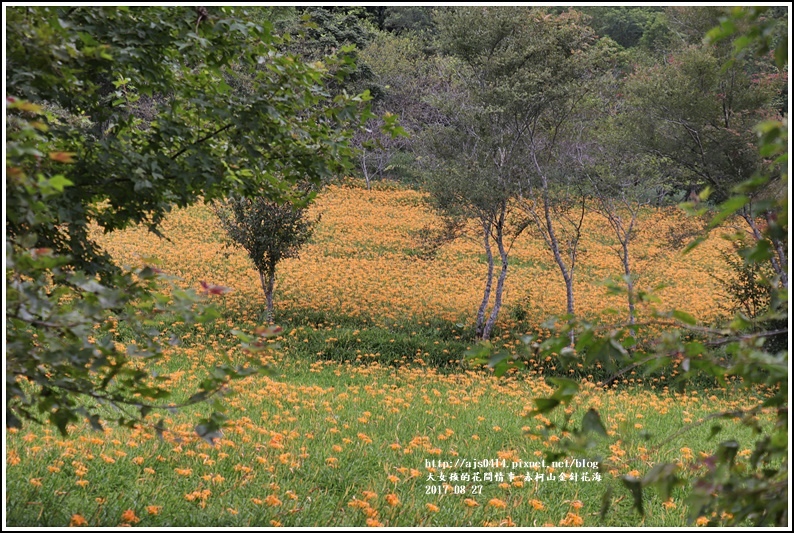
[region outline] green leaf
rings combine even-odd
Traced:
[[[96,431],[104,431],[104,428],[101,422],[100,418],[98,414],[93,414],[88,417],[89,423],[92,429]]]
[[[764,263],[770,260],[773,255],[773,250],[771,245],[768,240],[765,239],[757,240],[754,246],[748,247],[740,250],[740,253],[748,264],[757,264]]]
[[[493,367],[494,369],[494,376],[498,378],[503,376],[512,366],[506,361],[502,361]]]
[[[560,400],[553,398],[534,398],[533,400],[537,407],[537,413],[545,413],[550,411],[557,407],[560,403]]]
[[[211,445],[215,445],[217,439],[223,437],[222,426],[226,419],[225,415],[216,411],[214,411],[209,418],[198,424],[195,428],[195,433]]]
[[[566,404],[577,394],[580,389],[579,383],[569,378],[559,377],[553,377],[548,380],[558,388],[551,397]]]
[[[65,187],[74,185],[73,182],[62,175],[56,175],[47,180],[47,184],[54,189],[59,192],[63,192]]]
[[[634,502],[634,506],[642,517],[644,515],[643,503],[642,496],[642,485],[641,480],[629,475],[625,475],[621,477],[623,484],[628,488],[632,495]]]
[[[706,240],[708,236],[702,235],[696,238],[690,243],[685,247],[682,253],[687,254]]]
[[[67,437],[67,427],[70,422],[77,420],[77,416],[69,409],[59,407],[49,415],[49,421],[55,425],[63,437]]]
[[[675,474],[678,470],[678,465],[671,463],[661,463],[654,466],[644,477],[641,483],[643,487],[651,485],[656,485],[660,492],[663,500],[668,500],[671,496],[675,486],[682,484],[682,480],[678,479]]]
[[[702,354],[706,352],[706,346],[699,342],[690,342],[685,344],[685,354],[689,357],[694,357]]]
[[[679,310],[675,310],[672,312],[672,316],[680,321],[690,325],[696,325],[697,321],[692,315],[686,312]]]
[[[749,202],[749,198],[740,194],[739,196],[733,196],[720,205],[719,209],[720,209],[719,213],[713,217],[709,224],[708,228],[715,228],[730,216],[743,207]]]
[[[731,441],[726,441],[720,444],[717,451],[717,456],[720,461],[726,463],[732,464],[737,454],[739,449],[739,443],[735,440],[729,440]]]
[[[204,308],[200,314],[195,318],[198,323],[204,324],[214,320],[221,316],[219,311],[213,306],[209,306]]]
[[[698,192],[698,199],[702,202],[704,202],[708,200],[708,199],[711,195],[713,191],[712,187],[709,185],[704,188],[699,194]]]
[[[606,429],[602,422],[598,413],[594,408],[590,408],[583,417],[582,422],[582,432],[586,434],[589,433],[596,433],[602,436],[606,437],[607,435]]]
[[[492,347],[491,343],[488,341],[484,341],[479,343],[470,349],[464,352],[464,358],[470,359],[473,364],[487,364],[491,355]]]
[[[511,357],[510,353],[506,351],[500,351],[495,354],[491,356],[488,362],[488,367],[493,368],[501,363]]]

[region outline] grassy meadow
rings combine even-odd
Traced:
[[[557,374],[553,359],[533,362],[532,370],[499,379],[461,362],[463,352],[473,345],[470,328],[481,294],[486,265],[477,240],[461,239],[441,248],[433,260],[422,257],[421,234],[438,223],[419,192],[392,186],[367,190],[349,182],[329,187],[311,209],[321,222],[301,257],[280,264],[276,292],[276,320],[284,329],[266,356],[276,373],[235,382],[223,400],[231,423],[213,447],[192,433],[196,418],[208,415],[211,405],[150,415],[152,424],[163,417],[169,430],[160,440],[150,428],[124,429],[108,424],[103,433],[72,425],[67,439],[52,428],[28,424],[22,430],[9,430],[6,439],[6,513],[9,526],[546,526],[687,526],[686,488],[678,487],[667,501],[652,489],[644,494],[645,517],[632,510],[633,498],[619,480],[623,474],[642,475],[660,461],[678,462],[686,479],[696,475],[721,440],[734,437],[740,444],[739,461],[748,459],[753,435],[736,421],[724,421],[719,439],[709,440],[709,423],[675,437],[677,431],[715,411],[756,405],[764,400],[764,391],[675,382],[675,376],[628,373],[606,389],[585,372],[577,376],[583,390],[567,408],[577,421],[592,406],[600,412],[610,438],[599,440],[592,456],[575,458],[599,463],[598,467],[538,466],[547,451],[554,450],[560,437],[527,434],[563,417],[561,411],[529,418],[533,398],[553,391],[543,377]],[[169,324],[168,329],[183,340],[155,364],[183,400],[193,393],[212,364],[243,357],[230,330],[251,331],[261,323],[263,298],[257,275],[243,251],[224,247],[223,236],[208,206],[174,211],[163,226],[168,242],[137,228],[97,237],[120,264],[134,266],[155,255],[161,268],[195,289],[201,280],[233,288],[233,292],[213,297],[222,317],[206,325]],[[634,249],[638,285],[648,290],[665,282],[658,306],[684,308],[706,324],[720,319],[718,285],[711,276],[725,269],[718,253],[727,244],[715,235],[685,258],[676,244],[697,226],[675,211],[649,211],[643,215]],[[564,285],[551,258],[535,236],[523,235],[512,250],[504,304],[493,342],[514,349],[521,334],[542,333],[543,318],[565,311]],[[591,317],[610,317],[608,307],[624,313],[625,301],[608,293],[602,281],[619,278],[620,264],[605,222],[588,213],[576,283],[578,312]],[[612,487],[612,510],[602,522],[599,517],[602,495]],[[118,324],[118,347],[136,341]],[[453,466],[482,460],[501,461],[497,466]],[[559,474],[577,473],[580,479],[559,481]],[[698,517],[698,526],[722,518]]]

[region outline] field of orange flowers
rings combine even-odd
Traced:
[[[600,412],[608,433],[579,464],[543,464],[545,453],[557,447],[559,434],[533,435],[564,414],[528,416],[533,398],[551,392],[538,370],[497,379],[477,369],[435,369],[424,361],[432,352],[455,361],[468,346],[456,323],[469,323],[479,301],[485,265],[476,241],[461,240],[444,247],[433,261],[416,257],[420,230],[438,223],[417,191],[395,188],[368,191],[358,187],[337,185],[324,192],[312,209],[323,216],[313,241],[299,257],[280,265],[275,307],[285,329],[268,358],[277,373],[235,382],[224,399],[230,422],[213,447],[193,434],[194,420],[207,414],[211,406],[150,414],[152,424],[164,417],[168,430],[161,440],[147,426],[132,430],[108,425],[103,433],[73,425],[66,439],[45,426],[8,431],[6,460],[7,524],[17,526],[592,526],[683,526],[687,524],[686,488],[678,488],[667,501],[651,490],[646,497],[644,518],[637,515],[619,475],[644,475],[656,462],[678,462],[684,479],[695,477],[719,441],[709,439],[708,424],[669,439],[681,428],[717,410],[753,406],[764,400],[763,391],[667,385],[670,375],[645,379],[634,373],[605,390],[583,377],[580,393],[566,410],[577,420],[591,407]],[[170,348],[156,369],[170,376],[170,387],[189,395],[213,363],[240,358],[230,329],[252,330],[258,324],[262,298],[257,277],[243,252],[227,248],[210,208],[200,206],[172,213],[165,224],[166,243],[138,228],[101,237],[101,241],[121,264],[136,265],[156,255],[162,268],[195,288],[202,280],[233,288],[233,292],[217,297],[223,318],[206,326],[172,325],[184,344]],[[712,238],[685,259],[667,244],[670,234],[689,223],[673,212],[646,213],[636,244],[636,268],[641,286],[670,285],[659,294],[663,305],[683,307],[705,322],[716,319],[718,310],[710,305],[717,289],[709,273],[720,271],[720,238]],[[564,290],[551,260],[530,234],[515,244],[500,332],[505,343],[516,323],[509,310],[523,305],[531,320],[564,310]],[[603,223],[588,215],[576,290],[581,311],[596,316],[611,306],[622,310],[623,300],[608,295],[601,282],[620,271]],[[720,436],[740,442],[739,461],[751,455],[751,434],[736,421],[727,420]],[[600,522],[601,495],[612,486],[612,511]],[[403,366],[382,357],[412,350]],[[696,525],[720,521],[724,516],[699,516]],[[328,357],[349,351],[351,358]]]
[[[485,260],[479,238],[461,238],[442,248],[434,260],[419,259],[421,230],[439,226],[439,220],[425,204],[423,194],[412,189],[388,188],[367,191],[354,185],[335,185],[319,196],[311,212],[322,217],[313,239],[297,259],[286,260],[279,265],[276,295],[278,309],[321,310],[352,317],[366,316],[389,320],[410,317],[434,317],[450,320],[471,319],[481,299],[485,276]],[[124,264],[139,265],[145,257],[155,256],[163,261],[163,269],[184,279],[191,287],[206,279],[235,289],[225,304],[246,311],[251,302],[263,299],[257,275],[243,250],[225,247],[223,234],[208,206],[200,206],[174,212],[165,225],[165,234],[174,240],[166,243],[141,227],[100,239],[114,257]],[[697,224],[673,207],[664,211],[650,211],[642,217],[631,256],[638,289],[650,290],[662,284],[667,286],[658,293],[662,307],[685,308],[699,319],[709,323],[720,314],[713,304],[717,284],[711,275],[726,268],[718,252],[726,247],[725,240],[713,236],[684,258],[680,252],[688,231],[695,231]],[[513,246],[504,298],[505,309],[520,305],[539,319],[565,311],[565,289],[559,271],[539,238],[526,231]],[[575,286],[578,311],[587,315],[601,314],[606,308],[625,309],[623,298],[609,295],[603,281],[620,279],[622,272],[613,237],[604,219],[595,213],[586,214]],[[509,316],[505,316],[502,323],[509,326]]]

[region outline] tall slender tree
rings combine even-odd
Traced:
[[[483,223],[483,245],[488,256],[490,231],[494,234],[503,261],[496,289],[496,299],[500,302],[508,265],[508,248],[500,245],[499,239],[505,237],[505,229],[498,224],[509,219],[507,212],[518,198],[524,206],[528,216],[517,222],[516,231],[526,230],[528,217],[543,237],[561,271],[568,293],[568,311],[573,314],[573,272],[583,216],[581,196],[570,173],[560,172],[565,162],[570,169],[572,161],[573,116],[588,94],[589,81],[599,76],[612,49],[607,45],[595,46],[595,34],[584,23],[580,14],[571,11],[556,15],[537,8],[513,7],[442,8],[435,12],[441,50],[461,62],[461,84],[468,106],[460,105],[448,119],[447,131],[456,130],[458,137],[449,134],[448,146],[456,146],[446,151],[471,160],[465,167],[468,173],[481,173],[481,181],[499,184],[486,187],[497,209],[488,211],[491,223]],[[573,232],[563,243],[559,237],[561,220],[570,222]],[[490,291],[490,275],[486,280],[485,297]],[[461,143],[453,140],[461,136],[467,139]],[[563,257],[567,252],[570,262]]]

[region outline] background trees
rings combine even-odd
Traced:
[[[625,100],[616,90],[620,87],[621,80],[608,76],[594,87],[596,96],[591,99],[591,104],[577,117],[581,134],[574,153],[575,160],[573,174],[581,179],[589,210],[601,215],[617,241],[613,247],[622,265],[622,276],[626,284],[629,323],[633,324],[636,317],[636,291],[637,274],[634,270],[634,260],[631,253],[631,243],[641,230],[641,214],[645,206],[663,206],[671,188],[668,169],[662,158],[639,151],[631,152],[626,149],[635,142],[626,128],[620,126],[627,118],[627,108]]]
[[[435,163],[427,185],[437,204],[448,214],[457,212],[477,219],[487,263],[487,272],[483,297],[476,316],[475,329],[479,338],[488,339],[501,309],[504,286],[508,270],[510,245],[527,226],[514,216],[515,207],[514,200],[519,193],[522,130],[510,127],[513,113],[522,113],[517,103],[504,96],[515,82],[515,68],[527,60],[523,55],[531,52],[523,48],[532,29],[523,26],[531,21],[528,9],[490,10],[486,7],[438,10],[437,20],[440,46],[456,60],[456,88],[437,99],[441,116],[438,123],[427,129],[427,156]],[[494,303],[486,321],[486,313],[493,287],[494,262],[491,239],[496,243],[501,266],[494,293]],[[474,41],[467,35],[476,19],[478,38]]]
[[[667,328],[647,353],[630,356],[626,349],[636,344],[627,334],[639,330],[635,323],[618,330],[582,321],[559,329],[554,337],[541,343],[528,338],[528,352],[532,358],[555,353],[564,371],[582,363],[588,366],[598,363],[609,369],[615,376],[600,383],[605,385],[629,370],[646,367],[649,372],[670,366],[673,356],[682,356],[680,384],[688,385],[701,376],[707,376],[726,386],[725,376],[739,377],[746,388],[768,387],[769,393],[761,404],[714,413],[672,435],[671,439],[711,421],[711,438],[721,434],[720,419],[735,418],[752,430],[752,451],[748,462],[736,461],[741,444],[738,439],[725,440],[716,445],[713,453],[702,460],[705,470],[692,485],[688,500],[689,520],[704,525],[788,525],[789,365],[787,345],[771,341],[787,331],[788,305],[787,269],[777,265],[775,274],[762,277],[758,286],[754,272],[774,256],[773,243],[782,242],[787,231],[788,196],[774,192],[787,185],[787,128],[781,120],[766,120],[752,127],[748,123],[732,133],[734,137],[758,135],[758,147],[734,145],[738,153],[728,154],[714,147],[729,143],[720,134],[720,119],[709,121],[702,129],[697,126],[699,113],[715,109],[708,92],[718,71],[709,69],[709,58],[695,58],[685,67],[672,61],[673,69],[663,83],[661,77],[648,85],[659,88],[659,102],[646,102],[646,110],[660,104],[668,115],[660,113],[644,124],[663,129],[671,123],[688,143],[660,156],[693,172],[699,168],[701,177],[710,181],[720,200],[706,231],[719,227],[731,216],[739,212],[746,221],[763,212],[770,223],[751,245],[738,245],[741,261],[732,261],[742,275],[749,274],[748,287],[757,294],[769,290],[770,297],[761,314],[767,326],[758,328],[758,322],[740,310],[725,328],[699,326],[685,310],[654,311],[655,322]],[[775,32],[775,23],[764,16],[767,8],[734,8],[720,18],[720,26],[709,33],[708,44],[736,35],[732,65],[748,47],[764,56],[773,47],[775,64],[782,69],[788,64],[788,49],[785,37],[778,34],[779,41],[769,38]],[[644,490],[654,485],[665,499],[675,487],[686,483],[678,476],[680,467],[673,463],[658,463],[643,476],[623,475],[622,480],[640,514],[644,514]],[[580,425],[572,424],[568,414],[559,428],[563,437],[560,454],[587,454],[592,435],[608,436],[594,408],[584,415]],[[535,399],[536,408],[529,416],[546,413],[567,404],[580,388],[577,382],[563,378],[550,379],[557,389],[551,397]],[[694,101],[707,94],[701,106],[692,104],[683,93],[665,104],[664,95],[676,92],[676,76],[682,76],[690,84],[688,93]],[[503,353],[494,355],[489,361],[501,374],[513,364],[510,356]],[[573,351],[568,349],[570,327],[576,327],[581,333]],[[765,108],[759,101],[745,113],[760,119]],[[754,199],[760,197],[763,209],[741,213]],[[708,198],[708,192],[697,196],[685,207],[689,209]],[[724,125],[733,119],[729,106],[722,106]],[[758,417],[764,410],[772,415],[771,423],[761,424]],[[602,515],[608,512],[613,494],[605,494]],[[482,350],[471,353],[473,359],[485,361]],[[745,293],[745,304],[758,303],[758,299]],[[737,161],[754,161],[758,166],[743,167]],[[710,72],[716,74],[711,83],[702,75]],[[687,249],[693,249],[701,241],[695,240]],[[631,80],[641,85],[649,79]],[[714,143],[709,151],[705,139]],[[623,370],[615,367],[616,358]],[[693,211],[704,215],[706,209]],[[742,73],[734,73],[736,82]]]
[[[574,313],[573,283],[579,234],[584,214],[584,197],[572,172],[579,131],[575,123],[595,80],[605,71],[611,52],[608,41],[595,47],[595,35],[583,22],[581,15],[573,11],[553,15],[541,9],[516,8],[506,9],[475,8],[459,9],[439,10],[437,25],[442,48],[467,66],[466,76],[467,98],[479,114],[480,130],[471,133],[472,145],[507,184],[511,199],[519,201],[555,260],[566,286],[568,313]],[[476,28],[476,37],[470,34],[471,28]]]
[[[628,48],[634,47],[643,42],[643,38],[650,28],[664,11],[663,7],[582,7],[577,9],[590,17],[589,26],[600,36],[607,36],[623,47]]]
[[[431,102],[436,96],[445,92],[455,82],[450,78],[444,79],[452,71],[442,58],[423,52],[420,41],[410,36],[400,36],[387,32],[379,32],[360,54],[360,59],[372,73],[372,84],[377,88],[372,110],[377,116],[371,119],[366,126],[358,132],[355,139],[359,152],[359,166],[361,173],[368,184],[373,180],[388,178],[417,183],[422,180],[415,178],[418,173],[415,163],[418,152],[417,137],[425,127],[436,122],[435,109]],[[386,112],[398,116],[408,135],[395,138],[382,132],[380,127]]]
[[[629,324],[634,324],[636,316],[636,298],[635,294],[636,276],[632,266],[631,244],[633,239],[640,230],[639,217],[643,207],[652,205],[656,202],[659,190],[663,188],[657,162],[651,158],[624,156],[612,146],[600,146],[596,153],[579,160],[582,166],[578,173],[586,179],[586,194],[592,198],[591,209],[603,216],[617,240],[617,244],[614,248],[623,268],[622,276],[626,285]]]
[[[762,120],[779,117],[775,102],[781,83],[785,84],[786,76],[768,61],[740,60],[718,55],[719,50],[700,46],[690,46],[671,55],[668,62],[639,69],[627,80],[626,87],[630,105],[634,111],[625,123],[632,131],[639,150],[666,160],[679,171],[679,191],[693,197],[708,186],[714,202],[723,202],[731,196],[734,187],[762,171],[766,165],[765,158],[756,148],[753,126]],[[765,202],[755,205],[766,196],[760,190],[751,195],[746,195],[740,213],[754,239],[761,239],[756,217],[763,216]],[[787,277],[782,266],[786,259],[784,247],[774,247],[775,253],[770,257],[774,270],[787,284]]]
[[[454,219],[471,218],[476,219],[486,259],[487,269],[482,300],[477,312],[475,322],[476,335],[483,340],[488,340],[501,308],[504,285],[508,270],[509,250],[516,237],[522,232],[526,225],[515,219],[512,201],[516,193],[515,182],[511,181],[508,171],[492,159],[493,153],[482,146],[480,133],[486,135],[492,126],[481,122],[482,117],[472,116],[471,111],[457,108],[450,125],[429,130],[425,134],[427,146],[430,152],[426,185],[433,198],[433,205],[454,225]],[[495,261],[491,241],[496,244],[499,256],[500,268],[495,291],[493,285]],[[491,311],[487,313],[493,291],[494,301]]]

